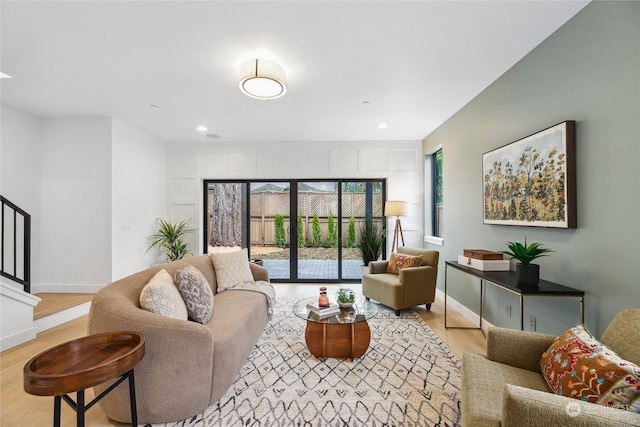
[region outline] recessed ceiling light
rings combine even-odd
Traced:
[[[366,101],[362,101],[362,104],[366,104],[364,105],[369,104],[370,104],[370,101],[364,100]]]
[[[220,137],[220,135],[214,134],[206,134],[206,137],[213,139],[219,139]]]
[[[388,124],[383,122],[384,123],[380,123],[378,126],[378,128],[383,129],[387,128],[388,126]]]
[[[152,104],[151,103],[150,108],[159,108],[159,106],[154,104]]]
[[[4,73],[0,72],[0,79],[8,78],[12,78],[13,77]]]
[[[201,132],[206,132],[208,129],[204,126],[199,126],[198,125],[197,130]]]

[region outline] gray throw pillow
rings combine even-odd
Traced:
[[[210,286],[206,279],[198,269],[192,266],[186,266],[184,269],[176,271],[175,278],[175,283],[185,303],[187,310],[189,319],[199,323],[205,324],[209,322],[212,314],[214,297]]]

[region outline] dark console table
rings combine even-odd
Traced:
[[[444,305],[445,328],[472,329],[482,329],[484,283],[487,282],[519,296],[520,322],[520,329],[523,330],[524,322],[524,297],[528,296],[541,297],[574,297],[579,298],[580,304],[580,322],[584,324],[584,291],[572,288],[544,280],[540,280],[538,286],[522,286],[517,283],[516,273],[512,271],[483,271],[466,266],[455,261],[445,261]],[[480,279],[480,296],[479,327],[456,327],[447,325],[447,269],[450,267]]]

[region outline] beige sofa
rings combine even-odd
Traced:
[[[362,276],[362,284],[363,294],[367,300],[373,299],[395,310],[397,316],[401,310],[423,304],[425,304],[428,311],[435,299],[436,284],[437,276],[439,255],[438,251],[404,247],[399,247],[397,253],[411,255],[422,255],[421,266],[401,269],[398,274],[387,272],[388,261],[377,261],[369,263],[369,273]]]
[[[587,427],[640,426],[640,414],[586,402],[554,394],[548,386],[540,370],[538,363],[542,355],[557,337],[531,332],[499,328],[490,328],[487,334],[487,356],[470,352],[463,354],[462,371],[462,394],[461,398],[462,426],[467,427],[513,427],[540,426]],[[601,338],[601,342],[616,352],[622,358],[640,366],[640,309],[627,309],[619,313],[611,322]]]
[[[215,294],[216,288],[215,272],[210,256],[199,255],[139,272],[109,285],[98,292],[93,299],[89,316],[89,334],[118,330],[130,330],[142,333],[145,337],[146,349],[145,357],[135,369],[138,422],[142,424],[167,422],[185,419],[199,413],[217,401],[227,391],[261,335],[268,321],[267,298],[262,293],[228,289],[215,295],[211,320],[206,324],[166,317],[142,310],[139,301],[140,292],[157,271],[164,267],[172,276],[187,263],[194,266],[205,276]],[[125,381],[98,403],[110,419],[130,423],[130,416],[128,386]],[[250,263],[251,272],[256,280],[269,280],[267,270]],[[95,388],[98,393],[107,388],[106,384]]]

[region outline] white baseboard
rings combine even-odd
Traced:
[[[36,334],[85,315],[89,313],[91,302],[88,302],[81,304],[34,321],[34,329]]]
[[[32,294],[43,293],[96,293],[106,285],[86,284],[41,284],[39,285],[34,285],[31,290]]]
[[[31,328],[18,332],[6,337],[0,338],[0,351],[4,351],[21,344],[36,338],[37,334],[34,328],[32,326]]]
[[[35,339],[39,333],[87,314],[89,313],[91,302],[81,304],[34,321],[29,328],[0,339],[0,351],[4,351],[11,348],[29,341]]]
[[[447,305],[454,309],[458,312],[465,318],[471,322],[475,325],[478,325],[480,321],[479,315],[449,296],[447,296]],[[494,326],[483,318],[482,323],[482,330],[486,333],[487,329]],[[436,296],[444,302],[444,292],[436,288]]]

